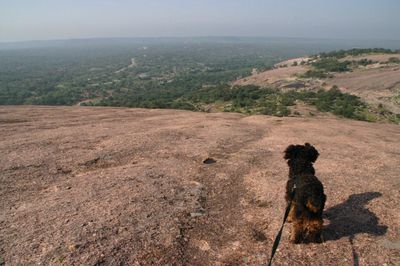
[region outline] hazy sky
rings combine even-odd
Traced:
[[[146,37],[169,36],[255,36],[333,38],[370,39],[400,39],[400,0],[140,0],[0,0],[0,42],[28,40],[103,37]]]

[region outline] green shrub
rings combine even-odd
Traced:
[[[343,58],[347,56],[355,56],[365,54],[371,54],[378,53],[389,54],[393,54],[397,52],[389,49],[381,48],[368,48],[364,49],[354,48],[356,49],[344,50],[334,51],[326,53],[321,53],[320,56],[322,58],[327,58],[331,57],[338,58],[338,59]]]
[[[308,70],[308,71],[301,75],[300,76],[300,77],[305,78],[316,78],[323,79],[328,77],[328,74],[321,70]]]
[[[352,62],[348,61],[341,62],[334,58],[323,58],[319,60],[316,60],[318,61],[312,63],[312,65],[315,69],[324,71],[329,72],[345,72],[350,70],[349,66]]]
[[[327,91],[322,90],[318,91],[314,100],[311,100],[311,103],[316,106],[318,110],[326,112],[331,112],[338,116],[342,116],[348,118],[352,118],[361,120],[365,120],[360,111],[366,108],[366,105],[361,101],[359,97],[345,93],[342,93],[337,87],[333,87],[333,88]]]
[[[353,64],[358,65],[366,66],[372,64],[376,63],[377,62],[370,60],[366,59],[362,59],[358,61],[353,61]]]

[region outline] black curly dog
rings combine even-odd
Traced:
[[[292,243],[308,243],[313,242],[320,243],[323,241],[322,234],[323,222],[322,215],[326,200],[322,183],[318,179],[315,175],[313,164],[317,159],[319,155],[318,151],[308,143],[304,145],[291,145],[286,148],[285,152],[284,159],[288,160],[289,170],[289,180],[287,181],[285,198],[288,205],[291,204],[288,222],[293,222],[293,228],[290,239]]]

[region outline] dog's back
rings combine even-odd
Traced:
[[[323,224],[322,213],[325,205],[326,197],[322,183],[318,179],[315,175],[315,171],[313,165],[319,155],[318,151],[307,142],[305,145],[291,145],[286,149],[284,158],[288,160],[289,170],[289,179],[286,188],[286,199],[291,208],[289,220],[294,222],[294,231],[292,235],[292,242],[297,243],[304,241],[322,242],[321,233]]]
[[[294,201],[297,205],[297,209],[296,216],[304,215],[311,219],[321,216],[325,205],[326,197],[324,193],[323,186],[316,176],[306,175],[308,176],[300,176],[297,181],[296,188],[295,197]]]

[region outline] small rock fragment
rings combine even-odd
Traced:
[[[208,157],[210,158],[206,158],[203,162],[205,164],[211,164],[216,163],[216,160],[212,158]]]
[[[200,240],[198,243],[198,246],[200,250],[205,251],[209,251],[211,248],[208,242],[204,240]]]

